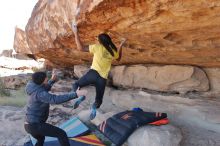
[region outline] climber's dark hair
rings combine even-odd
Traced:
[[[99,42],[105,47],[112,56],[114,56],[114,53],[112,49],[114,49],[117,53],[117,48],[112,41],[109,35],[105,33],[101,33],[103,34],[99,34],[98,37]]]

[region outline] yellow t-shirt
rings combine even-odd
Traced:
[[[111,55],[108,51],[103,45],[99,44],[93,44],[95,45],[90,45],[89,48],[89,52],[93,54],[94,56],[93,55],[93,60],[91,68],[92,69],[96,70],[99,74],[100,76],[106,79],[107,79],[108,75],[109,72],[111,68],[111,64],[113,59],[117,59],[119,56],[118,52],[117,52],[113,50],[114,54],[114,56],[111,56]]]

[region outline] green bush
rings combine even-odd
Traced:
[[[5,89],[4,83],[3,82],[1,78],[0,79],[0,96],[10,96],[10,94],[9,90]]]

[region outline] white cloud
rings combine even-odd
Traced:
[[[13,47],[14,35],[15,31],[15,27],[16,25],[20,28],[24,30],[25,27],[31,15],[31,13],[34,7],[38,0],[3,0],[5,1],[0,1],[0,52],[5,49],[12,49]]]

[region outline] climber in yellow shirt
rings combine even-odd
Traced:
[[[124,38],[120,44],[119,51],[112,41],[109,35],[105,33],[100,34],[98,35],[98,39],[99,43],[87,46],[84,46],[79,38],[77,26],[73,23],[72,25],[72,29],[74,33],[75,37],[75,40],[77,47],[78,50],[81,51],[89,52],[93,54],[93,58],[92,65],[90,69],[86,74],[73,84],[73,90],[75,91],[79,88],[92,84],[94,84],[96,88],[96,96],[95,101],[92,106],[91,109],[90,120],[94,119],[96,115],[96,109],[99,108],[102,103],[102,101],[105,89],[108,74],[111,68],[111,64],[114,59],[118,61],[120,61],[122,54],[122,48],[126,40]],[[77,108],[78,106],[85,98],[82,97],[75,103],[74,108]]]

